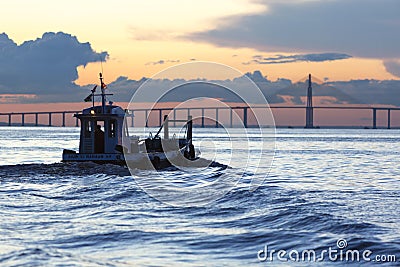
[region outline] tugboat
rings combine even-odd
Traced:
[[[82,162],[89,161],[101,164],[108,163],[128,166],[143,169],[153,168],[160,169],[171,166],[171,160],[176,166],[176,162],[180,162],[185,165],[190,161],[197,159],[195,149],[192,143],[192,119],[190,115],[187,121],[179,120],[169,120],[167,115],[164,118],[164,122],[154,137],[150,137],[141,140],[138,136],[129,136],[127,123],[124,123],[125,119],[126,111],[119,106],[115,105],[111,101],[106,105],[106,96],[113,95],[105,93],[106,86],[100,73],[101,94],[96,94],[97,84],[92,90],[90,95],[85,98],[85,102],[92,102],[92,106],[83,110],[82,113],[73,115],[80,120],[80,135],[79,152],[67,149],[63,149],[62,162]],[[169,129],[168,122],[176,121],[185,122],[186,132],[186,137],[182,138],[169,138]],[[94,96],[101,96],[101,106],[95,106]],[[164,138],[160,139],[160,133],[164,127]]]

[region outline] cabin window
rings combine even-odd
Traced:
[[[101,130],[105,130],[105,125],[104,127],[105,123],[105,122],[100,120],[96,120],[98,121],[95,121],[95,127],[97,128],[99,125],[101,128]]]
[[[91,136],[91,130],[92,132],[91,126],[91,122],[89,121],[85,121],[84,124],[84,134],[85,138],[90,138]]]
[[[104,121],[97,121],[95,122],[95,126],[94,145],[94,153],[104,153],[105,149],[105,139],[104,137],[105,123]]]
[[[104,140],[104,131],[106,130],[105,123],[106,122],[102,121],[97,120],[96,122],[95,120],[94,129],[95,137],[100,135],[103,135],[103,137],[102,137]]]
[[[109,127],[109,132],[108,130],[109,136],[110,137],[116,137],[116,120],[110,120]]]

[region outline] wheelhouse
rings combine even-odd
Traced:
[[[118,145],[122,145],[122,137],[128,135],[127,129],[124,126],[124,120],[125,112],[121,107],[110,104],[105,106],[103,111],[103,106],[95,106],[83,110],[82,114],[74,115],[80,120],[81,126],[80,136],[79,153],[97,154],[106,153],[117,153],[116,148]]]

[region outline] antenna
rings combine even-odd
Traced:
[[[104,115],[105,111],[105,104],[106,102],[105,91],[103,79],[103,61],[100,53],[99,57],[100,57],[101,68],[101,72],[99,73],[100,79],[101,94],[102,104],[102,112]]]
[[[106,101],[105,94],[105,87],[104,85],[102,73],[99,73],[101,88],[102,105],[102,112],[104,115],[105,111],[105,105]]]
[[[106,112],[106,96],[109,95],[114,95],[112,94],[106,94],[105,92],[105,88],[106,90],[107,86],[104,82],[103,73],[103,61],[101,57],[100,56],[101,68],[101,72],[99,74],[100,82],[101,92],[100,97],[101,95],[102,105],[102,113],[105,114]]]
[[[101,73],[104,74],[103,67],[103,61],[101,57],[100,56],[101,68]]]

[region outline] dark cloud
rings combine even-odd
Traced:
[[[387,60],[384,60],[384,65],[387,71],[392,74],[398,77],[400,77],[400,59],[391,59]]]
[[[135,80],[129,79],[130,78],[123,76],[121,76],[114,81],[108,84],[107,87],[108,92],[114,94],[111,98],[113,101],[124,102],[129,102],[136,91],[147,79],[148,78],[143,77],[143,78],[139,80]]]
[[[269,8],[262,14],[234,16],[222,19],[221,27],[211,30],[189,34],[183,37],[195,41],[209,42],[220,46],[233,47],[248,47],[267,52],[278,51],[333,51],[344,52],[359,57],[382,58],[400,57],[400,36],[399,32],[400,22],[399,12],[400,8],[400,0],[358,0],[304,1],[280,1],[258,0]]]
[[[0,94],[16,93],[21,94],[32,94],[37,95],[34,101],[53,101],[57,99],[64,101],[75,101],[80,98],[80,94],[86,94],[80,87],[73,82],[78,78],[77,67],[86,65],[91,62],[105,61],[108,56],[107,52],[97,53],[92,49],[90,43],[82,43],[74,36],[62,32],[54,33],[44,33],[42,37],[35,40],[26,41],[19,46],[4,33],[0,35]]]
[[[307,62],[319,62],[339,60],[347,59],[353,57],[347,54],[333,53],[320,53],[318,54],[300,54],[292,55],[288,56],[278,55],[274,57],[263,57],[259,55],[255,55],[251,61],[241,63],[246,65],[253,64],[276,64],[289,63],[306,61]]]
[[[377,80],[360,80],[329,82],[325,84],[338,88],[355,99],[360,103],[365,104],[385,104],[389,105],[400,106],[400,95],[399,91],[400,85],[400,80],[385,80],[381,81]]]
[[[179,58],[178,60],[164,60],[160,59],[162,60],[148,62],[144,65],[162,65],[166,63],[178,63],[180,62]]]
[[[398,91],[400,87],[400,81],[396,80],[379,81],[377,80],[358,80],[330,82],[323,78],[319,83],[313,83],[314,95],[320,97],[326,97],[326,104],[384,104],[400,106],[400,95]],[[307,83],[303,80],[295,83],[288,79],[281,78],[275,81],[271,81],[259,71],[244,74],[249,78],[256,83],[270,104],[276,104],[285,103],[285,99],[281,96],[288,96],[293,98],[293,103],[302,104],[307,93]],[[163,88],[171,88],[180,87],[159,100],[163,102],[174,101],[184,101],[193,97],[211,97],[220,98],[228,102],[236,102],[239,100],[220,88],[204,83],[189,84],[185,86],[179,86],[186,81],[179,79],[173,80],[164,79],[160,80],[152,80],[152,86]],[[110,92],[114,93],[112,100],[122,102],[128,102],[134,93],[147,79],[143,78],[140,80],[131,80],[126,77],[120,77],[116,80],[108,85]],[[242,83],[244,78],[240,77],[233,80],[227,80],[217,82],[229,89],[234,82],[236,87],[241,85],[246,86],[246,83]],[[315,76],[312,80],[316,81],[318,80]]]

